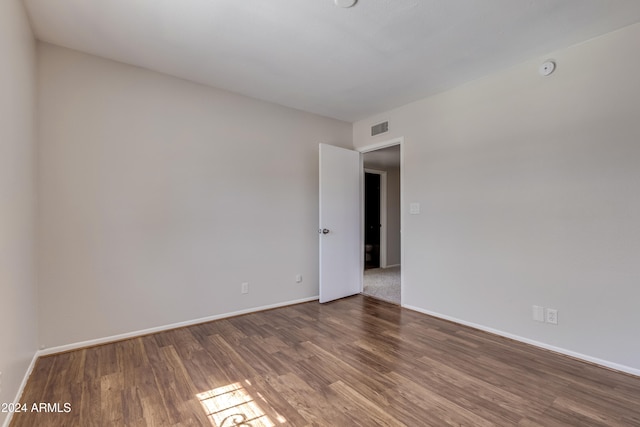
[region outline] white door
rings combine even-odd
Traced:
[[[361,234],[360,190],[361,186],[361,161],[359,152],[320,143],[320,162],[319,166],[320,176],[319,222],[320,258],[320,292],[319,301],[323,303],[355,294],[361,292],[361,250],[360,246]]]

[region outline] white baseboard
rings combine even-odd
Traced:
[[[384,267],[381,268],[387,269],[388,268],[399,267],[402,265],[400,264],[391,264],[393,265],[388,265]]]
[[[221,319],[287,306],[311,301],[318,300],[320,296],[315,296],[306,298],[268,305],[210,316],[172,324],[110,336],[96,339],[79,342],[43,349],[38,352],[37,356],[44,356],[108,343],[141,336],[164,331],[177,328],[189,326]]]
[[[407,305],[402,305],[402,307],[428,315],[439,318],[487,332],[521,342],[537,347],[565,355],[607,368],[628,374],[640,377],[640,369],[630,367],[616,363],[586,355],[569,350],[533,340],[492,328],[459,319],[413,306]]]
[[[39,352],[37,350],[34,354],[21,383],[18,389],[15,397],[12,403],[16,403],[20,402],[24,389],[31,374],[35,366],[35,364],[39,356]],[[4,427],[8,427],[10,423],[12,418],[13,412],[9,412],[2,426]]]

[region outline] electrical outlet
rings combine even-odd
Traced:
[[[247,282],[243,282],[241,285],[241,293],[243,294],[247,294],[249,291],[249,283]]]
[[[547,308],[546,311],[546,322],[552,324],[557,325],[558,323],[558,310],[556,309]]]
[[[532,313],[533,319],[534,321],[543,322],[545,321],[544,316],[544,307],[535,305],[533,305],[532,308]]]
[[[302,275],[296,275],[296,283],[301,283],[303,279],[302,280]]]

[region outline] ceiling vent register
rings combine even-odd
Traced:
[[[371,136],[375,136],[383,133],[388,132],[388,121],[386,121],[375,125],[371,127]]]

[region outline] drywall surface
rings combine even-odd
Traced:
[[[35,105],[36,63],[35,44],[21,0],[0,1],[0,55],[2,59],[0,69],[0,319],[0,369],[2,373],[0,403],[13,402],[22,380],[37,349],[37,309],[34,271],[35,179],[34,149],[35,145]],[[0,424],[4,423],[7,413],[0,413]]]
[[[531,61],[452,90],[358,122],[354,124],[354,146],[362,147],[404,135],[405,214],[402,237],[405,244],[403,304],[619,365],[640,370],[640,342],[638,338],[640,287],[640,105],[640,57],[637,53],[640,25],[635,25],[573,47]],[[558,309],[558,326],[532,321],[532,304]],[[550,57],[557,62],[557,71],[546,78],[538,74],[538,66]],[[371,138],[370,125],[389,119],[389,133]],[[408,207],[413,201],[421,204],[421,214],[410,216]]]
[[[39,183],[40,187],[40,340],[48,348],[319,295],[318,294],[318,143],[351,146],[352,124],[297,111],[47,44],[38,45],[40,99]],[[249,282],[249,294],[240,294],[242,282]],[[303,276],[302,284],[295,281],[297,273]]]

